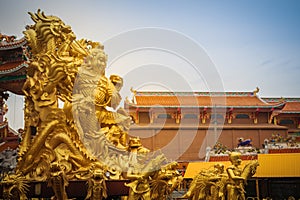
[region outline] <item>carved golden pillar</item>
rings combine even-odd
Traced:
[[[274,117],[274,125],[277,125],[277,117]]]
[[[201,123],[203,124],[207,123],[206,122],[207,117],[208,119],[207,108],[204,108],[203,112],[200,114]]]
[[[134,121],[137,125],[139,122],[139,108],[136,108],[135,112],[132,114],[133,119],[134,117]]]
[[[279,114],[273,111],[274,110],[272,107],[272,111],[269,117],[268,122],[270,124],[273,122],[276,126],[277,124],[277,120],[276,116]]]
[[[255,116],[253,120],[254,124],[257,124],[258,122],[258,120],[256,116]]]
[[[257,124],[258,122],[258,115],[260,110],[258,107],[254,113],[253,113],[252,117],[254,124]]]
[[[268,123],[271,124],[274,117],[273,111],[271,111],[270,115],[269,116]],[[273,110],[273,108],[271,109]]]
[[[137,108],[136,111],[136,123],[139,123],[139,108]]]
[[[150,116],[150,124],[153,124],[155,116],[155,113],[154,112],[150,110],[149,112]]]
[[[181,110],[182,109],[178,108],[175,114],[175,119],[177,124],[179,124],[181,119]]]
[[[231,124],[232,122],[233,116],[234,118],[233,113],[233,108],[230,108],[228,113],[227,114],[227,120],[228,124]]]

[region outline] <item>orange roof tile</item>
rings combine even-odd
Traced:
[[[266,101],[270,103],[271,102],[275,103],[277,102],[284,101],[286,102],[284,107],[283,108],[280,112],[281,113],[300,113],[300,98],[262,98]]]
[[[285,102],[269,103],[265,102],[257,96],[252,93],[233,93],[235,92],[227,93],[191,93],[187,92],[173,93],[157,92],[153,93],[143,92],[137,92],[135,96],[135,105],[139,107],[150,107],[158,105],[168,107],[179,107],[177,106],[186,107],[210,107],[214,106],[239,107],[270,107],[270,108],[274,107],[283,106]]]
[[[300,101],[298,102],[286,102],[286,103],[281,112],[288,113],[298,112],[299,114],[300,110]]]

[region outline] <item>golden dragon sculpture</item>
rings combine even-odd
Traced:
[[[88,55],[87,42],[83,40],[77,41],[75,36],[70,27],[64,24],[58,17],[52,16],[46,16],[39,10],[36,14],[30,13],[31,17],[35,24],[27,27],[27,29],[24,33],[31,49],[32,56],[29,65],[27,73],[27,79],[24,85],[23,90],[25,97],[25,131],[23,136],[23,140],[20,146],[19,159],[17,167],[17,171],[21,172],[30,179],[39,180],[46,180],[50,164],[54,162],[58,162],[64,166],[66,175],[72,179],[72,172],[76,171],[81,168],[88,168],[96,159],[84,148],[84,144],[79,139],[74,122],[67,111],[58,107],[58,101],[61,100],[66,106],[72,104],[72,93],[73,87],[78,70],[83,62],[84,57]],[[92,45],[97,45],[97,43],[92,43]]]
[[[66,25],[61,19],[55,16],[47,16],[39,9],[36,13],[29,13],[35,24],[27,26],[24,32],[30,51],[30,57],[26,81],[23,87],[23,91],[25,95],[25,107],[24,111],[25,121],[24,131],[19,149],[19,157],[16,172],[18,176],[24,177],[26,181],[47,181],[54,191],[55,199],[67,199],[66,188],[69,180],[90,180],[87,199],[106,198],[106,192],[105,181],[109,179],[127,179],[130,170],[136,171],[132,183],[148,174],[148,179],[142,179],[148,182],[150,189],[148,194],[164,199],[174,190],[180,179],[175,168],[169,166],[166,158],[161,154],[157,155],[150,152],[142,146],[138,138],[128,139],[127,133],[130,125],[130,117],[123,108],[118,108],[121,100],[120,91],[123,85],[123,79],[117,75],[106,76],[105,72],[107,59],[103,45],[97,42],[89,41],[85,39],[77,40],[70,26]],[[144,166],[143,172],[133,168],[137,166]],[[153,177],[157,177],[158,181],[153,181]],[[161,184],[163,190],[159,189]],[[101,187],[101,192],[97,190]],[[161,190],[164,194],[159,194]],[[133,198],[134,194],[128,198]]]

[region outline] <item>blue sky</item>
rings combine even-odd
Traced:
[[[299,96],[299,83],[298,78],[300,74],[300,1],[280,1],[276,0],[240,1],[181,1],[177,0],[145,1],[115,1],[91,1],[71,1],[67,0],[61,1],[33,0],[29,1],[21,0],[3,0],[1,4],[1,21],[0,31],[7,34],[14,34],[21,37],[25,24],[33,24],[27,11],[34,12],[40,7],[47,15],[56,15],[72,27],[78,38],[86,38],[98,41],[104,42],[113,36],[123,32],[145,27],[155,27],[177,31],[192,39],[205,49],[207,53],[214,63],[223,80],[224,90],[231,91],[250,91],[259,86],[261,96]]]
[[[300,83],[299,79],[300,71],[300,1],[286,0],[251,0],[198,1],[160,0],[146,1],[130,0],[126,1],[118,0],[105,1],[99,0],[89,0],[85,1],[69,0],[60,1],[56,0],[2,0],[0,6],[0,32],[21,37],[26,24],[33,24],[27,12],[36,12],[38,8],[42,9],[46,15],[57,15],[67,24],[71,26],[78,39],[85,38],[104,43],[109,57],[118,49],[124,47],[124,51],[131,48],[135,51],[123,55],[115,60],[109,60],[109,73],[123,74],[124,80],[131,83],[124,90],[124,95],[128,94],[128,88],[132,86],[137,89],[152,89],[183,90],[190,89],[200,91],[205,91],[214,89],[228,91],[253,91],[257,85],[260,89],[259,95],[263,97],[300,97]],[[140,42],[140,48],[146,40],[144,36],[152,31],[140,31],[150,27],[155,28],[153,33],[160,33],[159,29],[169,31],[171,36],[181,36],[180,41],[170,40],[168,47],[163,46],[164,52],[157,50],[162,49],[159,45],[152,49],[136,50],[134,44]],[[211,59],[211,63],[207,65],[210,69],[206,72],[207,67],[201,67],[198,61],[188,63],[190,55],[201,49],[205,51],[206,59]],[[192,46],[191,51],[176,53],[177,46],[185,50]],[[162,38],[156,37],[151,39],[147,42],[165,40],[167,36]],[[223,86],[214,88],[213,82],[218,82]],[[129,32],[137,37],[127,37]],[[183,37],[188,38],[191,43],[184,41]],[[188,87],[183,87],[182,81],[187,83]],[[122,41],[116,45],[114,41]],[[154,76],[158,72],[162,76]],[[130,38],[129,42],[123,39]],[[182,58],[188,58],[184,62]],[[194,47],[195,43],[199,48]],[[175,52],[172,56],[170,52]]]

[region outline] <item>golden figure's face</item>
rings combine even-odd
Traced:
[[[236,158],[236,164],[240,165],[242,161],[239,157],[237,160]]]
[[[103,75],[105,74],[105,70],[107,59],[107,57],[103,50],[100,48],[95,48],[90,51],[90,55],[86,57],[85,62],[88,67],[92,70],[94,70],[99,73],[101,74],[99,75]]]
[[[232,152],[230,155],[230,162],[231,160],[232,164],[237,165],[241,164],[241,160],[242,162],[241,158],[241,154],[237,152]]]
[[[224,165],[222,164],[217,164],[214,166],[218,174],[219,173],[223,173],[224,171]]]

